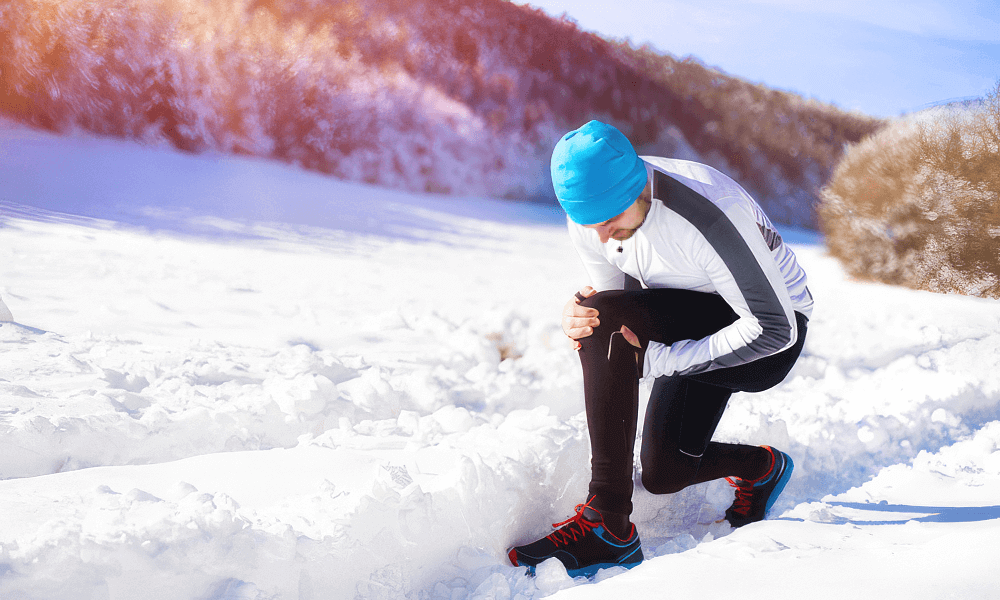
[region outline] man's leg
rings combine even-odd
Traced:
[[[791,462],[787,455],[761,447],[710,442],[732,391],[759,392],[777,385],[786,377],[800,354],[806,338],[808,319],[797,312],[798,339],[794,345],[782,352],[741,366],[717,370],[688,377],[665,377],[657,379],[651,394],[644,425],[641,459],[643,467],[642,479],[644,487],[652,493],[676,493],[687,486],[726,477],[739,489],[737,506],[742,493],[744,505],[763,493],[764,508],[757,507],[751,516],[726,513],[735,526],[761,519],[787,480],[787,476],[776,482],[763,481],[765,489],[761,490],[758,482],[767,479],[777,465],[791,473]]]
[[[642,482],[647,491],[656,494],[675,493],[690,485],[730,476],[754,479],[765,473],[769,467],[770,455],[762,448],[755,446],[710,442],[733,390],[707,384],[685,377],[660,377],[654,383],[646,413],[640,454],[642,465]]]
[[[796,343],[784,351],[742,365],[710,371],[691,376],[692,379],[709,384],[746,392],[760,392],[771,388],[781,383],[795,364],[804,346],[808,327],[808,318],[797,312],[795,314],[798,332]]]
[[[737,316],[720,296],[682,290],[659,289],[655,290],[601,292],[580,303],[598,309],[601,323],[590,336],[581,339],[580,357],[583,369],[585,400],[592,451],[592,471],[590,488],[591,506],[603,513],[609,513],[612,530],[627,526],[631,512],[633,452],[637,420],[639,370],[641,366],[641,353],[625,341],[619,331],[623,324],[637,335],[644,346],[652,339],[664,343],[704,337],[733,322]]]
[[[613,333],[607,342],[585,343],[579,352],[583,365],[587,420],[592,450],[592,472],[589,496],[593,508],[604,515],[604,520],[613,533],[620,536],[629,529],[633,485],[632,476],[634,443],[636,434],[638,403],[638,351],[619,333]]]
[[[720,296],[681,290],[603,291],[580,302],[598,309],[600,322],[591,336],[581,339],[580,355],[584,377],[586,409],[592,448],[592,477],[587,502],[577,506],[576,515],[558,525],[560,529],[533,543],[511,548],[508,554],[512,564],[533,568],[548,558],[557,557],[572,575],[592,574],[596,569],[611,566],[633,566],[643,559],[637,530],[630,522],[634,439],[637,425],[638,381],[642,352],[630,345],[619,332],[623,324],[637,335],[644,349],[651,339],[669,344],[681,339],[700,339],[734,322],[736,315]],[[724,476],[743,449],[734,445],[708,443],[732,390],[724,386],[689,380],[684,398],[704,395],[698,389],[711,391],[715,400],[704,403],[682,402],[673,408],[682,412],[675,447],[695,448],[697,438],[708,444],[701,458],[686,455],[681,470],[688,469],[694,476],[685,475],[686,485],[695,481]],[[665,417],[661,421],[674,423],[672,419]]]
[[[576,515],[558,525],[558,530],[532,543],[511,548],[508,553],[512,564],[532,568],[549,558],[559,558],[572,576],[593,574],[597,569],[613,566],[631,567],[642,561],[641,543],[635,527],[630,523],[634,442],[637,422],[638,382],[642,353],[627,342],[619,331],[624,324],[637,335],[644,348],[650,339],[670,343],[675,340],[704,337],[732,322],[737,317],[719,296],[681,290],[620,291],[599,293],[580,302],[598,309],[600,323],[591,336],[581,339],[580,357],[583,367],[586,409],[592,446],[592,478],[587,502],[577,506]]]

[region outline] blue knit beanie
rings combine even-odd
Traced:
[[[646,185],[647,177],[645,165],[638,156],[628,139],[615,127],[593,119],[578,129],[565,134],[555,146],[551,160],[551,173],[556,197],[572,221],[582,225],[590,225],[604,222],[623,212],[635,201]]]

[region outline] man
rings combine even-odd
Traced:
[[[655,494],[674,493],[690,485],[725,477],[736,489],[736,499],[725,515],[735,528],[763,519],[790,477],[793,466],[790,456],[772,448],[710,441],[733,391],[760,392],[781,383],[801,352],[813,303],[802,268],[755,201],[734,181],[710,167],[688,161],[638,156],[629,141],[613,126],[593,121],[565,135],[556,145],[550,162],[555,192],[568,217],[570,235],[591,280],[564,308],[562,327],[575,342],[583,367],[586,412],[592,448],[592,476],[587,500],[548,537],[508,551],[511,563],[531,568],[550,557],[559,558],[572,576],[591,575],[608,566],[632,567],[643,560],[638,533],[630,521],[634,440],[638,421],[638,382],[641,377],[655,377],[645,417],[640,455],[643,487]]]

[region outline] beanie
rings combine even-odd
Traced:
[[[647,179],[645,164],[638,156],[629,140],[617,128],[593,119],[581,127],[564,135],[555,146],[551,159],[551,173],[556,197],[572,221],[582,225],[590,225],[604,222],[623,212],[635,201],[646,185]]]

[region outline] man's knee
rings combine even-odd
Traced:
[[[688,479],[681,480],[673,478],[669,476],[665,477],[648,475],[644,472],[642,476],[642,485],[649,493],[657,495],[677,493],[687,487],[688,483]]]
[[[579,303],[583,306],[598,309],[600,324],[596,327],[591,335],[577,340],[585,347],[592,345],[599,345],[606,353],[609,337],[620,328],[619,322],[620,303],[623,297],[623,290],[608,290],[594,294]]]
[[[624,295],[623,290],[606,290],[597,293],[581,301],[580,305],[597,309],[600,313],[607,312],[614,312],[616,303],[620,302]]]
[[[648,461],[643,460],[643,469],[641,479],[644,488],[652,494],[669,494],[676,493],[687,487],[697,474],[700,463],[700,458],[686,455],[678,451],[674,451],[669,459],[659,459],[656,465],[647,465]]]

